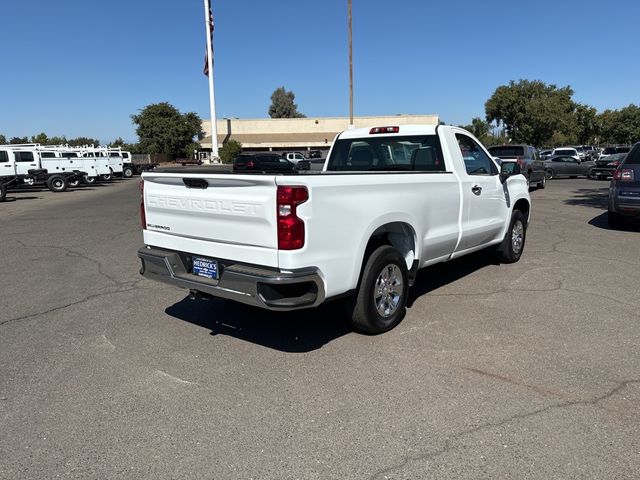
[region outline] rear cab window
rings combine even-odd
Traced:
[[[446,170],[439,137],[435,135],[413,135],[407,136],[368,137],[352,139],[348,138],[336,140],[327,164],[327,171],[403,171],[442,172]]]
[[[490,147],[489,152],[494,156],[502,158],[503,157],[508,158],[513,157],[524,156],[524,147],[520,146],[497,146],[495,147]]]

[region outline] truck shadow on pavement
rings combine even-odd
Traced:
[[[338,305],[333,301],[314,309],[308,309],[291,312],[273,312],[222,299],[192,300],[187,297],[181,301],[167,308],[164,312],[175,318],[209,329],[212,336],[225,335],[284,352],[291,353],[303,353],[319,349],[327,343],[352,331]]]
[[[194,324],[209,330],[212,336],[225,335],[283,352],[292,353],[303,353],[313,351],[338,338],[352,332],[344,310],[339,302],[329,302],[317,308],[288,312],[273,312],[222,299],[194,300],[186,298],[166,309],[165,313],[177,319]],[[421,270],[408,296],[407,305],[409,309],[418,298],[445,285],[456,281],[485,267],[498,264],[491,251],[481,251],[450,262],[429,267]]]
[[[408,293],[407,306],[411,307],[418,298],[437,289],[454,282],[488,266],[500,264],[491,249],[485,249],[445,263],[441,263],[419,270],[417,276],[415,283]]]

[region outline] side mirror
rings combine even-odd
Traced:
[[[500,168],[500,181],[504,182],[511,176],[521,174],[521,170],[520,166],[517,162],[509,161],[502,161]]]

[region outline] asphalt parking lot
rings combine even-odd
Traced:
[[[607,181],[551,180],[545,190],[532,192],[533,213],[524,254],[519,264],[497,266],[486,252],[423,270],[412,293],[407,317],[394,331],[375,337],[353,334],[332,307],[284,314],[270,313],[225,301],[190,301],[184,292],[141,279],[136,252],[141,243],[136,179],[57,194],[46,191],[10,193],[8,202],[0,205],[1,284],[0,329],[0,479],[70,478],[467,479],[491,478],[528,479],[639,478],[640,457],[640,228],[610,230],[606,221]]]

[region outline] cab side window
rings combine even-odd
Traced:
[[[32,162],[34,161],[34,157],[32,152],[27,152],[21,151],[23,152],[15,152],[16,162]]]
[[[0,163],[5,163],[9,161],[8,154],[6,151],[0,151]]]
[[[498,173],[497,168],[494,163],[479,145],[474,140],[467,136],[462,134],[456,134],[456,137],[465,166],[468,175],[494,175]]]

